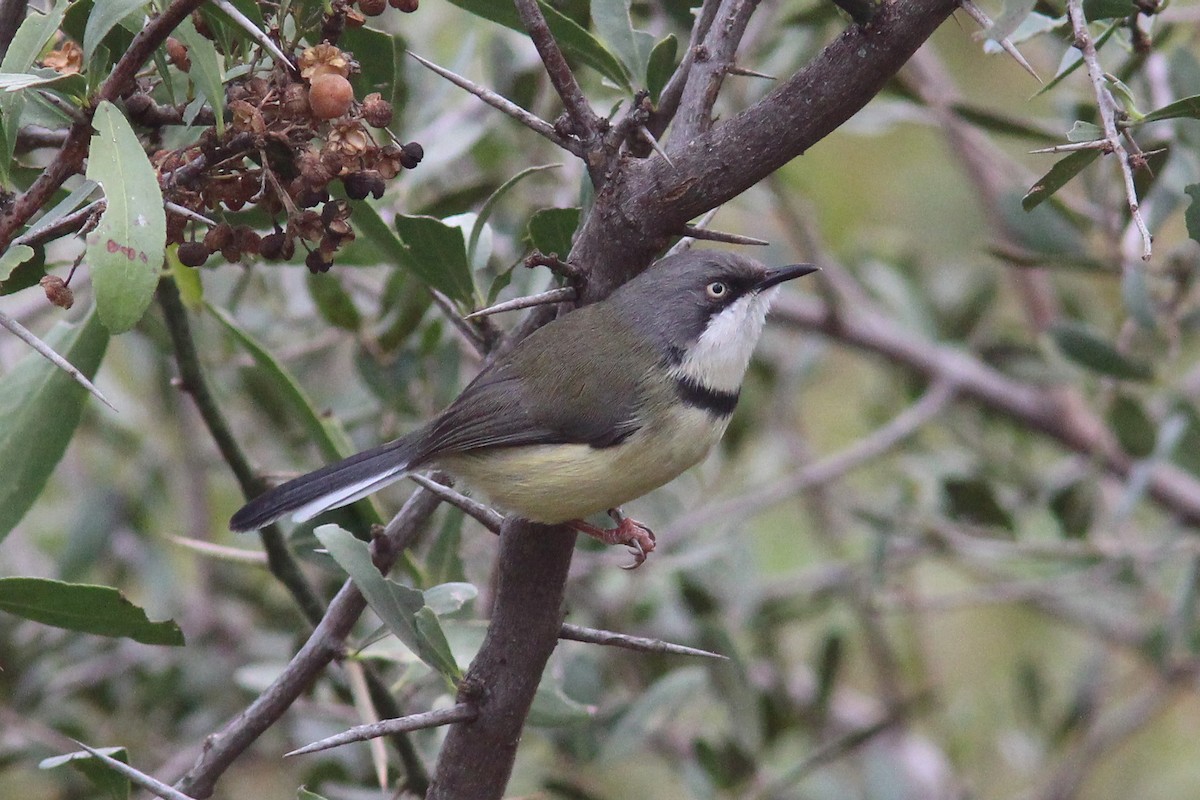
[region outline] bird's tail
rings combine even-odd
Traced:
[[[296,522],[306,521],[325,511],[344,506],[362,498],[403,477],[410,468],[416,449],[416,436],[410,435],[365,451],[289,481],[258,496],[235,513],[229,523],[233,531],[250,531],[259,529],[290,513]]]

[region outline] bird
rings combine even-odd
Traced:
[[[360,499],[420,468],[436,468],[448,473],[505,511],[542,524],[564,524],[608,544],[629,546],[637,567],[654,548],[654,532],[621,512],[619,507],[665,484],[702,460],[723,435],[738,401],[740,389],[771,304],[782,283],[817,270],[809,263],[770,268],[749,257],[727,251],[691,250],[663,257],[601,301],[575,309],[544,325],[485,367],[441,413],[408,434],[271,488],[236,511],[229,524],[233,531],[257,530],[289,514],[299,523]],[[617,527],[597,527],[584,518],[606,510]]]

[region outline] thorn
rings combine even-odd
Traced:
[[[675,166],[669,157],[660,145],[656,139],[645,126],[639,126],[638,131],[641,137],[650,145],[653,150],[661,156],[668,165],[674,168]]]
[[[537,294],[526,296],[503,302],[475,311],[462,318],[466,320],[471,320],[496,314],[541,305],[576,300],[577,292],[574,287],[560,287]]]
[[[667,255],[673,255],[690,250],[695,238],[684,235],[668,250]],[[703,228],[710,224],[717,214],[719,207],[706,211],[696,223],[696,227]]]
[[[642,652],[694,656],[724,660],[728,660],[728,657],[714,652],[667,642],[651,638],[633,636],[626,634],[563,623],[558,637],[562,639],[622,648]]]
[[[1031,154],[1048,154],[1077,151],[1090,149],[1107,150],[1111,150],[1111,143],[1104,139],[1100,139],[1052,146],[1033,150],[1028,152]]]
[[[112,757],[77,740],[71,739],[79,746],[114,771],[122,775],[137,785],[165,800],[194,800],[193,798],[119,760]]]
[[[554,126],[495,92],[479,85],[416,54],[409,50],[408,54],[418,62],[440,76],[469,92],[497,110],[507,115],[571,153],[580,157],[584,156],[581,143],[558,134]]]
[[[164,201],[164,208],[167,210],[198,222],[200,222],[212,227],[216,226],[217,222],[193,210],[169,201]]]
[[[459,703],[448,708],[425,712],[354,727],[338,734],[286,753],[284,757],[290,757],[308,754],[354,742],[364,741],[392,734],[408,732],[462,722],[468,722],[477,718],[478,712],[473,705]]]
[[[495,510],[460,493],[449,486],[436,481],[421,473],[410,473],[407,477],[443,500],[460,509],[478,521],[494,534],[499,534],[504,517]]]
[[[768,241],[756,238],[701,228],[691,225],[683,225],[683,234],[692,238],[715,241],[733,244],[745,245],[766,246],[770,244]]]
[[[765,73],[734,65],[727,69],[727,74],[760,78],[775,81],[778,77]]]
[[[1008,54],[1024,69],[1040,83],[1044,83],[1040,77],[1011,41],[1007,37],[995,41]],[[985,31],[993,26],[993,22],[988,15],[971,0],[961,0],[960,4],[964,11],[975,20],[980,27]]]
[[[261,45],[282,65],[294,73],[298,71],[295,65],[290,61],[286,55],[265,32],[260,29],[248,18],[244,15],[228,0],[214,0],[214,4],[223,11],[239,26]]]
[[[69,375],[95,397],[115,412],[119,411],[84,374],[16,320],[0,311],[0,325],[7,329],[31,347],[38,353]]]

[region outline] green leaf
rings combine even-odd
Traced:
[[[642,76],[646,74],[646,57],[640,50],[634,31],[630,11],[630,0],[592,0],[590,9],[593,23],[601,41],[621,60],[628,74],[632,76]]]
[[[1153,453],[1157,438],[1157,428],[1140,403],[1130,395],[1122,393],[1115,397],[1108,411],[1107,420],[1122,448],[1130,455],[1136,458],[1147,458]]]
[[[16,73],[0,72],[0,91],[7,93],[16,93],[31,88],[46,88],[66,84],[72,84],[77,89],[83,89],[83,80],[76,74],[62,74],[53,70],[40,69],[27,73]]]
[[[1073,124],[1071,129],[1067,133],[1066,137],[1068,141],[1074,143],[1090,141],[1096,141],[1104,138],[1104,132],[1101,127],[1093,123],[1077,120]]]
[[[1082,538],[1086,536],[1095,517],[1097,496],[1093,482],[1089,480],[1080,480],[1065,487],[1054,494],[1050,500],[1049,507],[1059,524],[1063,535],[1069,538]]]
[[[561,678],[551,670],[546,670],[543,674],[535,693],[528,717],[528,724],[540,727],[561,727],[583,723],[593,719],[598,707],[581,703],[568,696],[561,685]]]
[[[461,674],[436,616],[426,605],[423,593],[385,578],[373,564],[368,545],[336,525],[321,525],[313,532],[333,558],[351,577],[373,610],[401,642],[433,669],[455,681],[461,679]]]
[[[663,89],[676,68],[676,61],[678,46],[678,40],[674,34],[670,34],[655,44],[649,56],[646,71],[646,85],[652,101],[657,103]]]
[[[402,98],[403,84],[399,67],[404,55],[404,43],[400,37],[367,26],[353,27],[348,26],[343,32],[339,40],[339,47],[356,55],[361,70],[349,77],[355,96],[361,100],[369,93],[378,92],[387,101],[397,107]]]
[[[960,102],[950,104],[954,113],[971,123],[994,133],[1022,138],[1050,145],[1057,144],[1060,140],[1056,133],[1044,129],[1026,120],[1017,119],[991,109],[976,106]]]
[[[1189,402],[1178,402],[1171,411],[1171,415],[1179,415],[1183,423],[1184,428],[1180,436],[1180,440],[1172,455],[1172,462],[1196,476],[1200,476],[1200,412]]]
[[[127,777],[115,771],[89,751],[77,751],[64,755],[43,759],[38,765],[39,769],[52,769],[65,765],[69,765],[84,775],[108,800],[125,800],[130,795],[130,782]],[[127,749],[123,747],[109,747],[107,748],[94,748],[97,752],[128,765]]]
[[[207,101],[214,112],[217,134],[223,137],[225,130],[224,116],[225,98],[222,59],[212,41],[197,32],[190,17],[185,19],[174,31],[174,36],[187,47],[191,66],[188,77]]]
[[[485,225],[499,201],[514,187],[525,178],[543,171],[561,168],[562,164],[549,164],[530,167],[523,170],[506,181],[491,194],[484,203],[475,220],[468,239],[467,250],[468,263],[474,263],[479,239]]]
[[[1137,12],[1137,8],[1133,0],[1084,0],[1082,4],[1084,15],[1087,21],[1091,22],[1108,19],[1129,17]]]
[[[59,0],[46,15],[33,10],[27,15],[14,36],[0,64],[0,71],[7,73],[27,73],[45,45],[58,30],[68,5],[67,0]],[[7,183],[25,98],[19,94],[0,93],[0,115],[3,119],[3,150],[0,154],[0,171]]]
[[[1154,378],[1153,366],[1145,362],[1122,354],[1109,342],[1081,323],[1061,322],[1053,326],[1049,332],[1059,350],[1069,359],[1094,372],[1122,379],[1138,381],[1148,381]]]
[[[459,611],[462,607],[476,598],[478,594],[477,588],[472,584],[464,582],[448,582],[430,588],[423,592],[425,604],[438,616],[445,616]]]
[[[98,107],[92,124],[96,131],[89,150],[87,177],[101,185],[108,205],[94,231],[88,236],[87,253],[101,320],[112,333],[121,333],[135,326],[150,304],[164,260],[166,236],[163,200],[155,172],[127,120],[113,104],[103,100]]]
[[[555,254],[565,258],[571,250],[573,236],[579,224],[581,208],[549,208],[536,211],[529,220],[526,237],[534,248],[547,255]]]
[[[23,245],[11,245],[0,257],[0,283],[6,280],[19,265],[33,258],[35,254],[33,248]]]
[[[972,479],[948,478],[943,482],[943,491],[946,502],[946,513],[951,518],[975,524],[999,527],[1011,532],[1015,529],[1011,514],[1000,505],[990,483],[978,478]]]
[[[180,646],[185,644],[182,633],[174,621],[150,622],[142,609],[129,601],[115,588],[95,585],[67,583],[55,580],[27,577],[0,578],[0,611],[64,629],[105,636],[127,638],[146,644]]]
[[[1178,100],[1144,115],[1138,122],[1144,123],[1179,118],[1185,118],[1200,119],[1200,95],[1194,95]]]
[[[172,278],[175,282],[179,292],[181,300],[186,308],[194,312],[201,310],[204,304],[203,287],[200,276],[200,270],[183,265],[178,258],[178,245],[171,245],[166,250],[167,261]]]
[[[1083,64],[1082,56],[1077,49],[1072,48],[1069,52],[1073,54],[1073,59],[1056,74],[1054,78],[1047,82],[1035,93],[1035,97],[1045,94],[1053,89],[1067,77]],[[1110,24],[1102,34],[1094,39],[1094,46],[1098,51],[1119,28],[1123,27],[1122,22],[1118,21]]]
[[[434,217],[417,215],[411,216],[398,214],[394,221],[403,246],[401,263],[429,285],[441,291],[453,299],[469,303],[475,292],[463,231]]]
[[[291,407],[293,413],[302,424],[310,441],[315,444],[323,458],[329,461],[336,461],[351,455],[355,449],[343,427],[335,417],[318,413],[313,404],[294,377],[253,337],[240,326],[227,311],[206,303],[206,308],[250,355],[269,380],[277,392]]]
[[[74,379],[38,353],[30,352],[0,381],[0,457],[4,478],[0,483],[0,540],[7,536],[37,498],[66,448],[80,419],[88,394]],[[81,324],[58,323],[42,340],[89,378],[94,377],[108,342],[108,334],[99,323],[94,309]]]
[[[310,272],[306,274],[307,288],[322,317],[333,326],[356,332],[361,326],[362,318],[352,299],[335,276],[329,273],[315,274]]]
[[[1026,211],[1030,211],[1056,192],[1100,155],[1100,149],[1091,148],[1072,153],[1059,161],[1037,182],[1031,187],[1022,199],[1022,206]]]
[[[123,20],[146,6],[146,0],[95,0],[92,10],[88,15],[83,38],[84,62],[90,65],[99,45],[107,34]]]
[[[628,92],[632,92],[631,77],[616,56],[589,32],[542,0],[538,0],[540,8],[549,28],[562,49]],[[492,0],[450,0],[451,3],[475,15],[524,34],[525,29],[513,5],[509,3]]]
[[[1185,222],[1187,231],[1190,238],[1197,242],[1200,242],[1200,184],[1189,184],[1183,189],[1191,201],[1185,211]]]
[[[633,699],[630,707],[614,725],[606,739],[599,757],[600,762],[610,764],[624,761],[642,751],[650,736],[678,712],[688,706],[696,704],[697,700],[709,687],[708,673],[704,668],[692,666],[673,670],[657,680]]]

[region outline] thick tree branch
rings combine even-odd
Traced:
[[[701,43],[690,50],[688,54],[693,60],[679,104],[679,109],[671,137],[672,144],[688,142],[698,135],[711,129],[713,123],[712,114],[721,86],[728,71],[734,64],[734,57],[751,15],[758,5],[758,0],[724,0]]]
[[[502,530],[500,551],[496,569],[497,590],[493,616],[483,644],[460,685],[459,702],[472,704],[480,713],[473,722],[452,726],[442,747],[435,778],[428,795],[429,800],[483,800],[501,797],[511,772],[522,728],[546,662],[557,643],[562,626],[564,589],[576,536],[563,526],[543,526],[510,517]]]
[[[808,64],[762,100],[690,141],[673,142],[669,150],[674,166],[660,159],[629,160],[607,181],[578,237],[571,261],[583,264],[610,264],[611,269],[589,277],[587,300],[602,297],[646,267],[681,225],[740,194],[832,132],[866,104],[958,5],[954,0],[913,0],[909,2],[882,4],[869,30],[851,26]]]
[[[542,60],[551,83],[561,99],[568,114],[574,124],[574,134],[586,143],[602,132],[604,122],[591,108],[549,28],[536,0],[515,0],[516,9]]]

